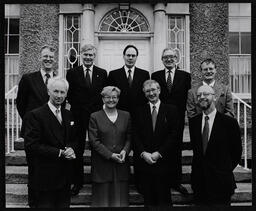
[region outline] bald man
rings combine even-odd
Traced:
[[[234,178],[233,171],[241,159],[241,154],[242,150],[240,129],[237,120],[232,117],[223,114],[217,111],[215,104],[216,99],[214,89],[206,84],[198,88],[197,93],[198,106],[202,109],[202,113],[195,116],[190,119],[190,131],[193,153],[193,157],[191,179],[191,183],[194,195],[195,204],[218,205],[230,205],[232,195],[237,187]]]

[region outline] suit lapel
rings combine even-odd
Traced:
[[[35,88],[35,90],[37,94],[41,100],[42,102],[46,102],[48,99],[48,95],[47,88],[44,82],[40,71],[39,71],[34,74],[33,82],[32,80],[32,82]]]
[[[201,114],[196,117],[196,119],[197,117],[195,125],[196,137],[195,141],[196,141],[199,148],[199,150],[203,155],[203,151],[202,136],[202,114]]]
[[[148,104],[146,104],[145,106],[144,113],[145,111],[145,115],[143,116],[147,117],[145,119],[145,124],[149,124],[148,125],[147,129],[148,127],[150,133],[150,131],[153,133],[152,117],[151,114],[150,105]]]
[[[96,66],[94,64],[93,68],[92,79],[92,87],[98,86],[97,85],[100,80],[99,81],[100,77],[99,72]]]
[[[67,139],[69,136],[70,129],[69,131],[70,125],[70,121],[67,117],[67,116],[66,112],[64,108],[61,109],[62,115],[62,124],[65,129],[65,134],[66,132],[65,137],[65,141],[64,139],[65,144],[67,143]]]
[[[124,67],[122,67],[120,73],[119,72],[120,76],[120,81],[123,87],[127,90],[129,87],[128,80]],[[132,87],[134,82],[133,80]],[[134,76],[133,79],[134,81]]]
[[[159,128],[161,127],[160,123],[162,123],[166,121],[165,119],[164,121],[165,116],[164,113],[165,115],[165,110],[161,102],[159,108],[158,112],[157,117],[155,128],[154,134],[155,133],[156,133]]]
[[[179,71],[176,67],[174,76],[173,81],[173,85],[171,91],[171,92],[176,89],[177,86],[180,82],[181,84],[182,79],[182,76],[180,71]]]
[[[83,66],[80,66],[77,70],[77,77],[79,81],[79,83],[83,86],[85,86],[86,82],[85,83],[85,78],[84,73]]]
[[[207,148],[213,143],[214,138],[216,138],[219,125],[221,125],[219,122],[221,121],[218,112],[217,112],[213,123],[211,132],[208,143]]]
[[[137,68],[135,66],[134,71],[134,75],[133,76],[132,87],[133,89],[137,89],[139,86],[140,73],[139,72]],[[128,85],[128,81],[127,79],[127,83]]]

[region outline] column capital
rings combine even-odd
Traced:
[[[166,7],[164,3],[156,3],[154,6],[154,13],[159,12],[164,12],[165,14],[166,10]]]
[[[82,12],[87,11],[85,10],[93,11],[95,14],[95,9],[93,4],[88,4],[90,3],[86,4],[83,4],[82,7]]]

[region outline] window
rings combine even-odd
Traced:
[[[64,70],[65,74],[68,69],[73,68],[79,66],[80,62],[80,28],[81,30],[80,16],[78,15],[66,15],[64,18]]]
[[[230,83],[232,92],[238,94],[242,97],[248,95],[251,91],[251,4],[235,3],[230,3],[229,6],[229,47],[230,69]]]
[[[168,38],[167,36],[168,42],[168,47],[172,47],[171,48],[176,50],[178,54],[178,64],[180,69],[184,70],[186,69],[185,60],[185,42],[186,38],[185,29],[186,29],[185,24],[185,17],[183,16],[177,16],[169,15],[168,18]]]

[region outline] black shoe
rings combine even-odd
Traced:
[[[81,187],[79,186],[74,185],[71,189],[71,195],[73,196],[78,195],[80,190],[81,190]]]
[[[172,188],[184,195],[188,195],[189,194],[187,189],[183,186],[182,185],[179,185],[175,186]]]

